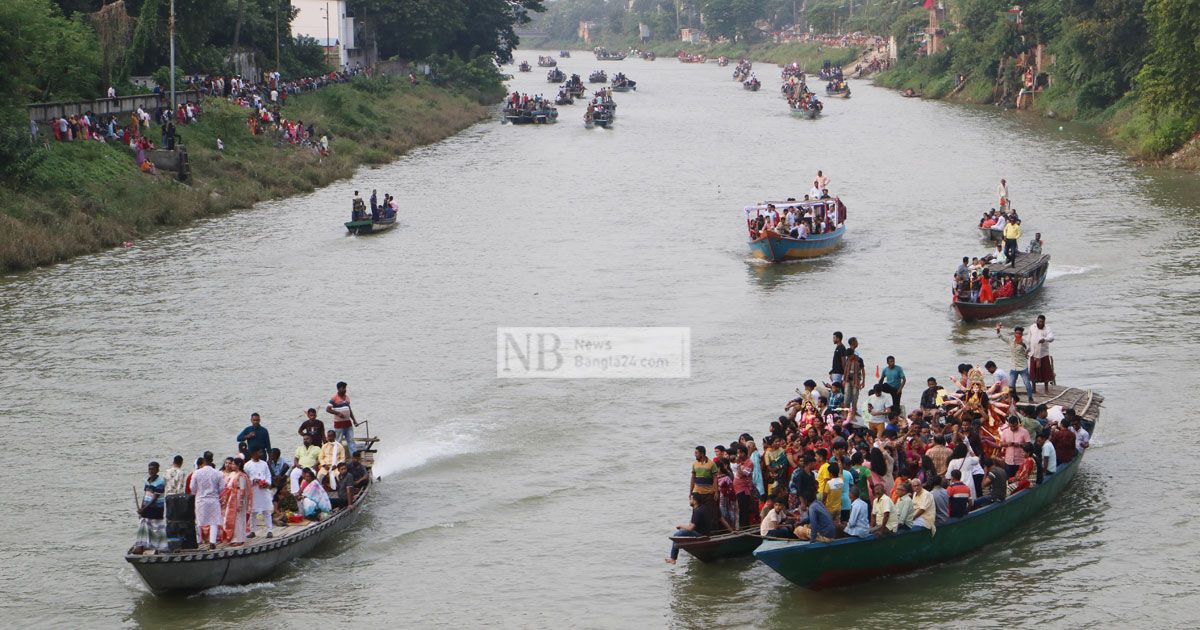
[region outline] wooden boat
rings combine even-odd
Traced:
[[[350,507],[334,510],[325,521],[307,521],[276,528],[274,538],[254,537],[244,545],[233,548],[222,542],[213,550],[190,549],[168,552],[127,553],[125,557],[152,591],[157,594],[194,592],[218,586],[235,586],[263,580],[293,559],[307,554],[323,543],[347,530],[361,515],[371,493],[370,484]],[[363,463],[368,469],[369,476],[373,478],[374,447],[379,438],[355,438],[364,454]]]
[[[1055,474],[1047,476],[1042,484],[1010,495],[1006,501],[981,508],[937,527],[935,537],[926,531],[910,531],[880,538],[858,539],[839,539],[825,543],[794,541],[765,541],[754,553],[755,557],[795,584],[810,589],[820,589],[845,585],[881,576],[906,572],[971,553],[1010,534],[1024,523],[1043,512],[1069,484],[1081,465],[1086,450],[1059,467]],[[1103,399],[1091,391],[1051,386],[1049,394],[1035,394],[1035,402],[1072,408],[1083,418],[1085,427],[1093,434]]]
[[[743,89],[750,91],[758,91],[761,86],[761,82],[755,80],[750,81],[743,81]]]
[[[832,88],[826,87],[826,95],[830,97],[846,98],[850,98],[851,94],[849,86],[841,89]]]
[[[589,83],[605,83],[608,81],[608,77],[604,71],[600,70],[601,71],[595,71],[590,74],[588,80]]]
[[[574,97],[568,92],[556,96],[555,103],[557,105],[570,105],[574,103]]]
[[[717,62],[719,67],[725,67],[729,64],[729,59],[725,56],[720,56]]]
[[[705,55],[681,53],[678,56],[678,60],[682,63],[705,63],[706,59]]]
[[[1016,293],[1013,297],[1001,298],[989,303],[981,303],[966,301],[967,296],[958,293],[954,295],[953,307],[964,321],[972,321],[995,317],[1029,305],[1044,286],[1050,255],[1019,253],[1016,258],[1016,264],[1011,266],[1007,263],[988,265],[989,274],[993,277],[1012,277]]]
[[[557,67],[557,60],[551,56],[538,56],[538,67]]]
[[[597,48],[593,51],[597,60],[610,61],[619,61],[625,59],[627,54],[608,50],[604,48]]]
[[[642,51],[639,55],[642,60],[652,61],[656,60],[656,54],[652,51]]]
[[[565,73],[561,69],[555,68],[547,73],[547,81],[551,83],[560,83],[566,81],[567,78]]]
[[[624,77],[619,74],[611,83],[611,89],[615,92],[627,92],[637,89],[637,82]]]
[[[559,52],[559,57],[562,58],[570,58],[570,52],[567,50],[562,50],[560,51]]]
[[[386,218],[382,218],[378,221],[374,221],[369,218],[361,220],[344,222],[344,225],[349,233],[353,235],[362,235],[373,234],[386,231],[396,226],[396,216]]]
[[[604,111],[597,111],[594,116],[593,121],[595,125],[606,129],[611,128],[614,123],[614,116],[612,112]]]
[[[522,61],[517,68],[521,72],[531,72],[531,68],[530,64],[526,61]]]
[[[768,204],[773,205],[781,212],[786,209],[794,207],[806,209],[811,208],[818,213],[837,212],[840,219],[833,231],[820,234],[813,234],[803,239],[781,236],[771,230],[764,230],[760,236],[749,241],[750,252],[754,258],[774,263],[817,257],[830,253],[840,245],[846,232],[845,219],[845,207],[838,197],[826,200],[766,202],[745,208],[748,219],[759,211],[765,211]]]
[[[993,227],[979,227],[982,236],[986,239],[994,243],[1003,241],[1003,228],[998,229]]]
[[[804,109],[796,107],[790,107],[791,113],[793,117],[812,119],[817,118],[821,113],[821,108],[814,108]]]
[[[759,527],[755,525],[740,529],[736,531],[726,531],[722,533],[703,537],[670,537],[671,541],[676,545],[678,549],[688,553],[702,562],[709,563],[724,559],[737,557],[748,556],[763,542],[763,538],[759,535]]]

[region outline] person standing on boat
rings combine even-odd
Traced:
[[[831,180],[826,176],[824,176],[822,171],[818,170],[815,181],[817,187],[823,190],[828,188],[829,184]]]
[[[151,461],[148,465],[148,476],[144,486],[144,493],[138,512],[140,519],[136,540],[132,553],[139,554],[146,549],[163,552],[168,551],[166,528],[164,517],[165,505],[164,499],[165,481],[159,474],[159,463]]]
[[[266,538],[273,538],[273,495],[272,488],[273,476],[270,467],[267,462],[262,460],[262,450],[253,450],[250,455],[251,459],[244,464],[244,470],[248,478],[251,496],[249,537],[255,536],[257,514],[262,514],[266,524]]]
[[[336,417],[333,424],[336,440],[343,440],[350,455],[356,451],[353,428],[359,424],[353,413],[347,393],[347,383],[339,381],[336,385],[336,393],[329,401],[326,412]]]
[[[1005,257],[1011,266],[1015,266],[1016,259],[1019,252],[1018,241],[1021,235],[1020,220],[1013,217],[1006,225],[1003,230],[1005,252]]]
[[[220,497],[221,511],[220,539],[232,546],[239,546],[245,543],[247,535],[247,527],[250,508],[250,487],[248,477],[242,469],[239,461],[232,457],[225,459],[224,483]]]
[[[833,332],[833,342],[835,345],[835,351],[833,356],[831,369],[829,375],[831,383],[842,383],[845,372],[845,359],[847,350],[842,341],[844,335],[839,331]]]
[[[309,408],[306,412],[307,420],[300,425],[298,433],[301,437],[307,436],[311,439],[311,443],[319,447],[323,445],[325,439],[326,431],[324,423],[317,418],[317,411],[313,408]]]
[[[880,379],[877,385],[880,391],[890,394],[893,402],[892,407],[894,411],[900,412],[900,402],[903,389],[906,384],[906,376],[902,367],[898,366],[894,356],[888,356],[886,359],[886,367],[882,370]]]
[[[716,464],[706,454],[706,448],[701,445],[695,447],[694,454],[695,459],[692,465],[691,480],[689,494],[693,493],[700,494],[705,501],[711,501],[715,499]]]
[[[256,412],[251,414],[250,420],[251,424],[240,432],[237,437],[238,447],[239,452],[246,454],[259,450],[264,453],[269,451],[271,447],[270,442],[269,433],[266,428],[261,426],[261,416]]]
[[[345,448],[335,438],[335,432],[331,429],[327,434],[327,439],[321,450],[321,454],[319,458],[319,468],[316,474],[318,479],[324,483],[328,479],[327,485],[336,491],[337,483],[335,472],[339,464],[346,461]]]
[[[203,541],[204,528],[208,528],[208,541],[210,548],[217,543],[221,521],[221,506],[220,502],[224,481],[222,474],[213,467],[211,453],[205,452],[205,458],[201,460],[198,469],[192,474],[191,487],[195,497],[196,530],[199,543]]]
[[[997,187],[997,194],[999,198],[999,204],[1002,210],[1006,208],[1009,202],[1007,184],[1005,179],[1001,179],[999,184]]]
[[[858,341],[854,336],[848,339],[848,345],[845,356],[843,366],[846,405],[847,409],[847,421],[852,422],[858,411],[858,398],[865,381],[863,361],[857,354]]]
[[[1041,233],[1035,233],[1035,237],[1030,242],[1028,248],[1028,253],[1038,255],[1042,254],[1043,242],[1041,238]]]
[[[1054,333],[1046,327],[1046,319],[1044,315],[1038,315],[1035,322],[1035,326],[1030,329],[1029,342],[1030,348],[1029,371],[1034,390],[1038,383],[1043,383],[1047,395],[1049,391],[1049,384],[1054,381],[1055,377],[1052,358],[1050,354],[1050,345],[1055,339]]]
[[[1010,339],[1002,333],[1002,324],[996,324],[996,335],[1010,346],[1011,365],[1008,382],[1013,394],[1014,403],[1017,399],[1016,386],[1018,375],[1022,378],[1025,387],[1029,402],[1033,403],[1033,397],[1034,391],[1032,387],[1029,367],[1030,363],[1030,347],[1023,337],[1024,328],[1019,326],[1013,329],[1013,335]]]

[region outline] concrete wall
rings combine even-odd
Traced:
[[[27,107],[30,119],[42,122],[65,116],[80,115],[90,111],[98,115],[115,115],[128,114],[140,108],[152,113],[161,107],[169,107],[170,95],[143,94],[139,95],[119,97],[115,99],[106,98],[89,101],[32,104]],[[177,103],[183,103],[189,100],[198,101],[201,94],[197,91],[178,91],[177,96]]]

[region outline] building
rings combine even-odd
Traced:
[[[342,68],[366,65],[363,50],[358,47],[356,42],[354,17],[348,13],[347,0],[290,0],[297,12],[291,26],[292,37],[310,37],[317,40],[325,48],[327,62],[331,67]]]

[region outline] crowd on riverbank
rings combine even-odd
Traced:
[[[370,483],[370,476],[354,437],[354,427],[362,424],[354,417],[345,382],[340,382],[324,410],[334,418],[328,431],[312,407],[296,432],[302,443],[296,448],[290,464],[282,458],[281,450],[272,446],[270,433],[257,413],[251,414],[249,425],[236,435],[236,453],[218,461],[210,450],[195,460],[195,469],[186,473],[182,455],[175,455],[169,468],[161,475],[159,462],[150,462],[138,508],[139,528],[131,553],[165,552],[207,544],[209,549],[221,542],[236,548],[255,536],[261,514],[266,538],[273,538],[274,526],[327,518],[332,511],[351,505]]]
[[[1031,402],[1036,383],[1047,384],[1054,379],[1048,345],[1055,339],[1040,315],[1029,337],[1018,327],[1012,337],[1000,336],[1011,358],[1011,370],[1003,372],[989,359],[980,367],[962,364],[950,390],[928,377],[917,407],[905,415],[902,403],[908,376],[890,355],[862,405],[858,399],[866,384],[864,361],[853,336],[843,345],[841,332],[833,333],[835,347],[828,381],[822,384],[810,379],[783,408],[784,414],[773,420],[759,443],[748,432],[711,450],[697,445],[691,475],[692,518],[675,531],[677,537],[705,536],[723,530],[758,526],[759,535],[820,541],[847,536],[872,537],[914,528],[936,529],[938,525],[1037,485],[1089,445],[1090,436],[1073,409],[1041,405],[1018,408],[1018,378]]]

